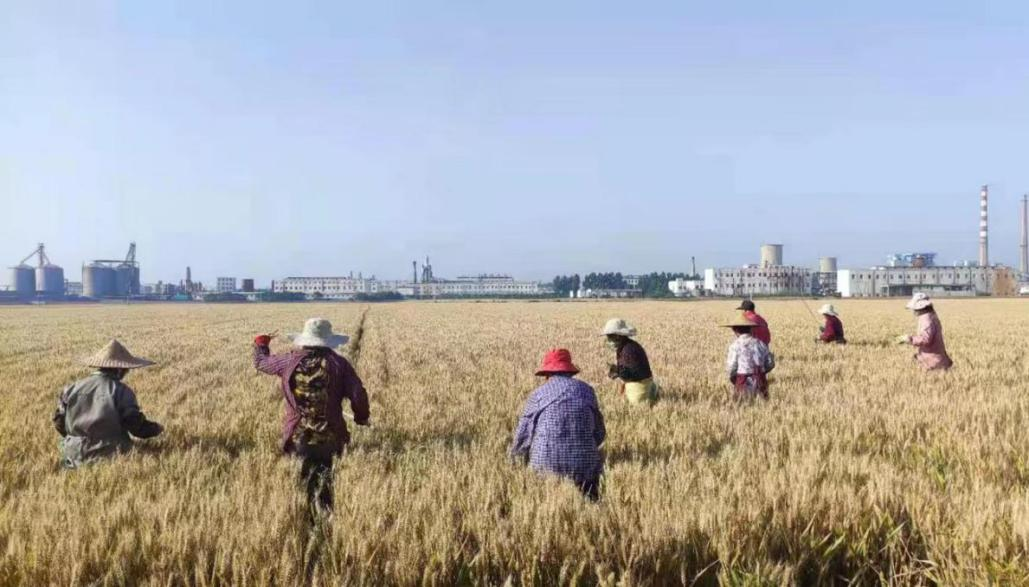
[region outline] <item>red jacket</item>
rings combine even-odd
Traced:
[[[770,345],[771,339],[771,334],[766,320],[755,312],[751,311],[746,311],[744,314],[746,318],[758,324],[758,326],[752,330],[752,336],[763,342],[767,345]]]
[[[833,343],[846,344],[842,322],[838,317],[825,315],[825,324],[820,339],[823,343]]]

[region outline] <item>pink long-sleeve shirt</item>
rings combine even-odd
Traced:
[[[929,312],[918,316],[917,333],[909,338],[910,343],[918,349],[916,360],[924,370],[947,369],[953,365],[952,361],[947,352],[944,341],[942,326],[935,312]]]

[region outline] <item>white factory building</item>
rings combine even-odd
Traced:
[[[761,247],[761,264],[729,268],[710,268],[705,270],[704,281],[704,289],[713,295],[744,297],[752,296],[807,295],[813,291],[813,273],[811,268],[783,265],[783,244],[766,244]]]
[[[427,282],[378,280],[374,277],[366,278],[359,277],[287,277],[273,282],[273,291],[283,293],[301,293],[310,298],[333,299],[350,299],[359,294],[371,294],[395,292],[408,297],[434,298],[439,297],[537,296],[551,294],[551,288],[536,281],[518,281],[509,276],[489,275],[470,277],[460,277],[454,280],[436,279]]]
[[[217,277],[216,282],[216,291],[222,293],[228,293],[235,292],[237,288],[237,279],[234,277]]]
[[[926,267],[878,267],[866,269],[847,269],[838,271],[838,292],[843,297],[909,296],[914,292],[924,292],[934,297],[989,295],[1010,295],[1017,293],[1015,273],[1008,267],[930,266]]]

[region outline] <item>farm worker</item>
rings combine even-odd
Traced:
[[[914,345],[917,349],[915,359],[924,370],[949,369],[953,363],[946,350],[942,325],[935,311],[930,297],[926,293],[916,292],[907,305],[908,309],[912,310],[917,317],[917,332],[914,336],[903,335],[898,338],[898,343]]]
[[[61,438],[61,465],[67,468],[75,468],[85,463],[127,451],[132,448],[133,443],[129,435],[143,439],[159,436],[163,430],[160,424],[147,419],[140,409],[134,391],[124,383],[123,379],[129,370],[154,365],[151,361],[133,356],[118,340],[112,340],[95,355],[84,361],[85,365],[97,369],[91,375],[66,387],[60,395],[57,408],[53,416],[53,423]]]
[[[362,382],[349,362],[333,350],[347,343],[350,337],[334,333],[330,321],[320,318],[306,320],[302,333],[288,336],[296,347],[289,352],[275,355],[270,354],[269,344],[274,335],[259,335],[254,339],[253,362],[258,371],[280,377],[285,403],[285,413],[282,436],[282,447],[285,453],[298,457],[301,461],[301,481],[305,486],[312,513],[331,511],[333,503],[332,473],[334,457],[341,456],[350,438],[343,416],[342,404],[344,399],[349,400],[357,425],[369,425],[369,402]]]
[[[737,310],[742,311],[746,318],[757,325],[753,330],[752,336],[765,343],[765,345],[770,345],[771,339],[771,334],[766,320],[755,311],[756,307],[752,300],[743,300]]]
[[[821,334],[818,340],[823,343],[830,344],[846,344],[843,326],[837,312],[832,304],[825,304],[820,308],[819,312],[825,319],[825,324],[820,328]]]
[[[768,400],[768,383],[767,376],[775,367],[774,357],[765,343],[753,336],[753,331],[758,325],[741,312],[736,318],[724,326],[732,329],[736,337],[729,347],[726,362],[726,372],[734,388],[734,396],[736,400],[750,400],[759,396]]]
[[[647,354],[641,345],[631,338],[637,334],[637,330],[622,319],[613,318],[606,323],[602,333],[607,339],[606,344],[616,352],[616,363],[609,365],[609,378],[621,380],[621,392],[631,404],[646,404],[651,405],[657,400],[658,389],[654,381]]]
[[[544,383],[534,391],[525,404],[522,415],[515,430],[510,454],[515,460],[527,461],[530,467],[540,473],[570,478],[591,501],[599,500],[599,482],[603,467],[603,461],[599,447],[604,442],[606,434],[604,422],[593,388],[585,382],[575,379],[579,369],[574,365],[569,350],[553,349],[547,353],[536,375],[544,378]]]

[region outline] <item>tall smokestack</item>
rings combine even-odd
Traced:
[[[413,261],[412,263],[413,269],[413,283],[418,283],[418,278],[417,261]]]
[[[980,237],[979,260],[979,265],[983,267],[989,266],[988,237],[988,186],[983,185],[980,195]]]
[[[1022,202],[1021,260],[1020,267],[1023,276],[1029,276],[1029,195],[1024,195]]]

